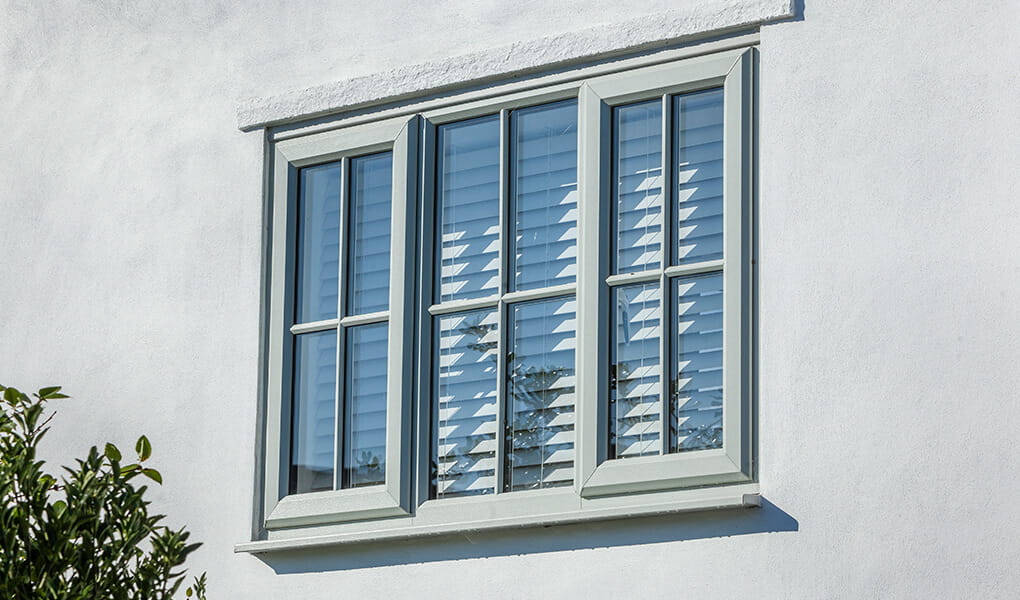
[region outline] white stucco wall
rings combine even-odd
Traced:
[[[975,2],[804,0],[800,18],[764,26],[761,32],[760,324],[759,401],[762,510],[581,526],[278,556],[266,561],[232,550],[250,536],[257,395],[262,136],[237,130],[239,101],[683,8],[695,0],[624,0],[383,2],[325,8],[302,2],[267,2],[243,7],[209,0],[151,4],[108,0],[89,4],[4,2],[0,7],[0,382],[29,388],[62,383],[77,399],[62,402],[48,450],[59,461],[108,439],[127,444],[146,431],[167,484],[154,495],[159,507],[205,542],[191,566],[208,572],[216,598],[585,597],[741,597],[1011,597],[1020,584],[1020,514],[1016,434],[1020,383],[1020,202],[1020,5],[1014,0]]]

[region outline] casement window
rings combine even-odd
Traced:
[[[399,106],[329,128],[298,129],[269,143],[272,219],[267,335],[264,521],[267,540],[252,543],[253,551],[313,538],[334,543],[753,504],[752,279],[755,101],[755,50],[739,48],[688,58],[544,78],[540,84],[495,87]]]

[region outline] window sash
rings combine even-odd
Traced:
[[[401,117],[331,132],[277,142],[270,147],[272,165],[271,180],[273,194],[270,270],[266,388],[275,401],[267,405],[264,485],[265,527],[274,528],[408,514],[410,510],[411,402],[410,345],[403,341],[413,336],[414,285],[413,276],[416,209],[418,124],[415,117]],[[336,330],[340,347],[354,327],[388,323],[385,434],[385,472],[383,484],[287,495],[290,440],[290,397],[293,336],[311,332]],[[353,158],[392,151],[392,207],[390,229],[390,272],[387,310],[364,314],[340,313],[341,317],[308,323],[295,322],[294,289],[297,182],[300,168],[330,162],[341,162],[346,176]],[[351,246],[347,206],[341,206],[342,253],[339,278],[347,282],[349,258],[343,250]],[[342,474],[343,451],[335,453],[335,476]],[[338,301],[340,309],[347,308],[346,285],[341,285]],[[341,387],[345,376],[341,355],[338,362],[338,382]],[[343,431],[343,412],[337,410],[336,431]],[[349,176],[342,179],[342,190],[347,188]],[[335,444],[345,443],[336,434]]]
[[[584,187],[587,191],[582,212],[580,256],[586,257],[579,274],[579,330],[578,396],[598,400],[583,403],[579,418],[578,494],[585,498],[752,480],[751,363],[751,208],[753,173],[753,53],[745,52],[704,56],[682,62],[659,65],[617,76],[593,79],[580,91]],[[623,285],[657,281],[667,310],[671,281],[681,276],[722,270],[724,294],[723,409],[723,448],[610,460],[609,436],[608,377],[591,377],[610,368],[608,327],[593,327],[589,324],[609,322],[612,293]],[[659,268],[635,273],[614,274],[615,258],[600,241],[612,238],[612,207],[605,203],[599,205],[598,198],[613,198],[612,107],[661,98],[663,103],[664,134],[662,140],[663,190],[662,223],[672,223],[672,128],[669,122],[674,95],[722,87],[724,100],[724,258],[690,264],[669,265],[670,236],[663,236],[663,256]],[[667,335],[661,335],[660,358],[664,365],[670,364]]]
[[[508,329],[511,314],[520,303],[545,300],[561,296],[573,296],[576,292],[576,281],[515,290],[514,282],[517,257],[514,241],[517,204],[515,176],[520,176],[516,162],[519,115],[535,115],[535,109],[576,110],[576,98],[557,98],[552,102],[537,102],[550,99],[544,94],[527,103],[512,104],[516,114],[510,108],[504,107],[482,114],[457,110],[453,114],[466,117],[460,120],[448,120],[443,113],[424,122],[425,183],[422,205],[429,214],[426,220],[431,223],[443,220],[443,211],[448,210],[446,182],[448,157],[444,145],[449,139],[447,132],[456,132],[472,126],[493,128],[498,139],[487,145],[490,153],[495,146],[495,159],[498,175],[496,198],[492,198],[497,212],[498,250],[495,274],[496,285],[491,295],[479,297],[470,291],[463,297],[442,293],[444,280],[434,274],[443,268],[443,232],[439,226],[430,224],[422,233],[422,282],[431,282],[432,288],[422,290],[423,305],[429,307],[421,319],[429,324],[422,334],[423,345],[434,347],[432,356],[423,356],[420,362],[421,377],[439,379],[440,360],[438,343],[442,333],[435,330],[433,319],[445,316],[481,311],[494,311],[496,324],[495,420],[494,487],[487,493],[502,494],[508,491],[508,461],[512,455],[507,436],[510,424],[506,356],[510,341]],[[443,456],[436,430],[442,426],[436,415],[445,409],[440,407],[440,381],[433,381],[431,386],[420,386],[420,412],[431,416],[420,426],[432,432],[428,445],[419,445],[418,451],[427,455],[421,467],[428,476],[429,486],[421,491],[425,498],[444,496],[432,483],[432,470],[442,468],[438,461]],[[432,465],[433,454],[438,462]],[[434,269],[431,274],[423,269]]]

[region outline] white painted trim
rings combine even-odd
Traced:
[[[352,78],[276,95],[245,100],[237,106],[238,127],[244,131],[315,117],[388,101],[395,101],[447,89],[492,81],[553,66],[562,66],[713,34],[756,27],[762,24],[795,16],[794,0],[709,0],[696,3],[686,3],[673,10],[620,22],[520,42],[510,45]]]

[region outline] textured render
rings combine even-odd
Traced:
[[[383,2],[370,13],[291,2],[239,6],[204,0],[172,3],[7,4],[0,7],[0,116],[5,133],[0,139],[0,381],[29,387],[61,382],[77,397],[62,403],[49,440],[49,457],[64,460],[106,440],[127,444],[148,432],[167,485],[155,489],[156,508],[206,543],[195,555],[194,568],[208,570],[215,598],[600,598],[647,597],[742,598],[1012,598],[1020,584],[1017,436],[1020,340],[1020,202],[1020,121],[1019,8],[1015,0],[977,2],[804,0],[802,16],[762,27],[759,247],[759,398],[762,510],[573,526],[451,539],[365,546],[337,552],[292,552],[261,560],[232,550],[250,536],[255,450],[263,136],[237,131],[237,101],[594,27],[608,26],[675,9],[679,0]]]
[[[464,83],[475,82],[549,66],[697,35],[756,25],[761,23],[793,16],[793,0],[709,0],[701,3],[689,2],[669,11],[639,17],[620,22],[521,41],[508,45],[435,61],[405,66],[390,71],[367,75],[269,97],[251,99],[241,103],[238,109],[238,125],[243,130],[330,112],[380,100],[393,99]]]

